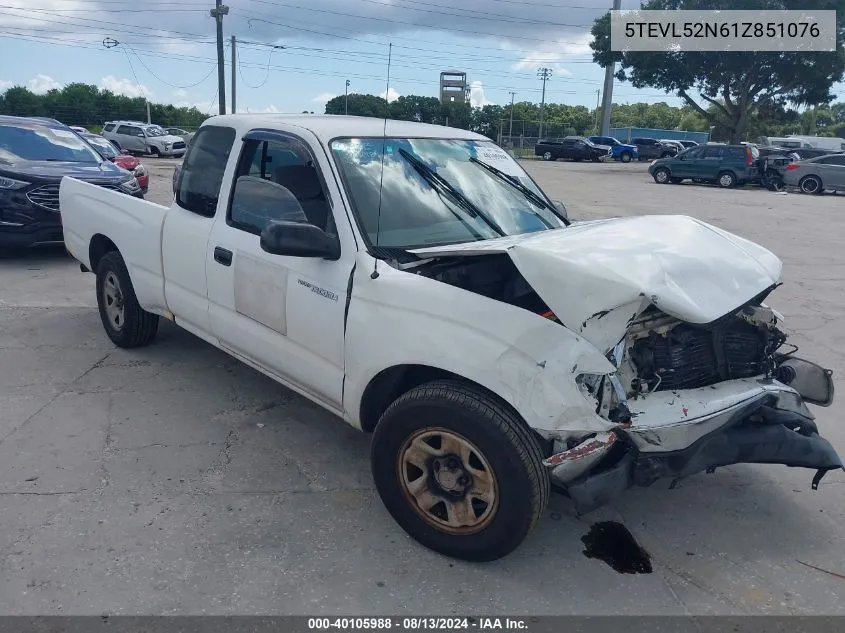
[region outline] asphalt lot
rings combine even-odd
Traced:
[[[446,559],[412,542],[389,517],[374,491],[368,464],[369,439],[251,369],[164,321],[155,345],[135,351],[117,350],[106,338],[95,309],[94,276],[83,273],[60,250],[0,261],[0,614],[608,614],[845,614],[842,578],[811,567],[845,574],[845,472],[830,472],[817,492],[810,491],[811,472],[775,466],[736,466],[691,478],[668,491],[668,481],[633,491],[622,501],[587,516],[576,518],[567,500],[555,495],[543,521],[516,553],[495,563],[476,565]],[[655,185],[642,164],[524,163],[540,184],[578,219],[653,213],[684,213],[762,243],[785,261],[785,284],[772,296],[803,355],[834,369],[839,393],[845,393],[845,252],[845,201],[835,196],[780,195],[752,188],[726,190],[694,185]],[[594,523],[605,520],[621,521],[651,555],[654,573],[623,576],[601,561],[584,557],[581,539]],[[815,410],[822,433],[845,454],[845,422],[836,407]],[[148,199],[168,202],[173,161],[148,159],[154,180]]]

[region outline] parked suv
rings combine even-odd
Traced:
[[[571,136],[560,139],[544,139],[539,141],[535,147],[535,155],[542,156],[544,160],[556,160],[560,158],[570,159],[576,161],[585,160],[598,161],[611,157],[611,149],[606,146],[600,146],[583,137]]]
[[[591,136],[587,139],[597,145],[609,146],[611,149],[611,154],[614,159],[624,162],[628,162],[639,159],[639,153],[638,149],[635,145],[625,144],[612,137],[602,136]]]
[[[673,145],[666,144],[657,139],[639,137],[631,140],[631,144],[636,146],[638,150],[640,160],[662,158],[674,156],[678,154],[678,149]]]
[[[649,172],[658,184],[679,183],[686,179],[716,183],[725,188],[731,187],[749,182],[759,181],[759,152],[756,147],[745,145],[706,145],[687,150],[676,156],[654,160],[649,167]]]
[[[102,136],[115,143],[120,149],[133,153],[149,154],[155,156],[183,156],[186,150],[186,142],[180,137],[168,134],[160,126],[130,121],[110,121],[104,125]]]
[[[169,128],[164,128],[165,132],[170,135],[180,137],[184,142],[189,146],[195,134],[180,128],[168,127]]]
[[[127,194],[141,197],[141,192],[136,177],[103,158],[73,131],[63,124],[21,117],[0,116],[0,251],[52,243],[63,243],[63,233],[59,210],[59,191],[62,178],[68,176]]]

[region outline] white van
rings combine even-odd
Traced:
[[[845,151],[845,139],[837,137],[801,136],[791,136],[788,138],[804,141],[808,143],[815,148],[837,151]]]
[[[793,135],[786,137],[762,137],[762,139],[767,145],[793,149],[810,148],[824,149],[834,151],[845,151],[845,139],[834,137],[802,136]]]

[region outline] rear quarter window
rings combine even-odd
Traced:
[[[215,215],[225,170],[235,139],[235,129],[221,126],[207,126],[200,129],[192,141],[179,176],[176,195],[176,201],[179,206],[202,216],[211,218]]]

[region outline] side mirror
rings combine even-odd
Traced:
[[[565,219],[569,220],[568,212],[565,206],[562,202],[558,200],[552,201],[553,205],[559,214]]]
[[[337,237],[328,234],[313,224],[287,221],[270,221],[261,233],[260,240],[261,249],[271,254],[279,255],[337,260],[340,256],[340,245]]]

